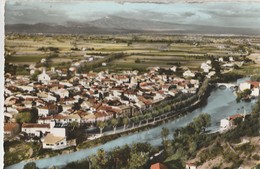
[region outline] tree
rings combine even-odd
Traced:
[[[159,114],[159,112],[155,110],[153,111],[152,112],[152,116],[154,119],[154,123],[156,118]]]
[[[114,118],[111,120],[111,123],[114,129],[114,134],[116,132],[116,128],[118,123],[118,119]]]
[[[166,140],[169,135],[169,129],[164,127],[163,126],[161,133],[162,140],[163,142],[166,141]]]
[[[138,57],[135,61],[135,63],[141,63],[141,61]]]
[[[30,112],[31,119],[30,122],[35,123],[37,122],[38,118],[38,109],[36,107],[32,107],[31,111]]]
[[[128,41],[127,44],[127,46],[130,46],[132,43],[132,41]]]
[[[72,131],[74,131],[74,129],[79,127],[79,123],[76,121],[72,121],[74,122],[70,123],[70,125],[72,128],[73,126]]]
[[[202,114],[197,117],[193,119],[193,121],[195,129],[196,132],[199,133],[203,130],[205,130],[205,128],[210,126],[211,124],[211,118],[209,114]]]
[[[25,164],[23,168],[24,169],[38,169],[38,167],[37,167],[35,162],[30,162],[26,164]]]
[[[106,153],[103,149],[99,149],[96,154],[97,155],[94,155],[90,156],[90,158],[91,166],[95,169],[103,169],[108,168],[107,166],[109,162],[110,159],[109,158]]]
[[[141,115],[138,116],[139,126],[141,126],[142,120],[145,118]]]
[[[126,129],[126,125],[130,124],[129,123],[129,119],[127,118],[123,118],[124,130]]]
[[[178,128],[174,131],[173,136],[175,139],[180,135],[180,131],[182,131]]]
[[[151,113],[146,113],[144,116],[144,118],[146,119],[146,123],[147,125],[149,120],[152,116]]]
[[[31,113],[29,112],[20,112],[22,113],[18,113],[16,117],[16,121],[19,123],[27,123],[31,121]]]
[[[98,126],[100,130],[100,133],[101,135],[104,128],[106,125],[107,124],[103,121],[101,121],[97,123],[97,127]]]
[[[128,162],[130,158],[131,149],[130,148],[128,145],[124,145],[126,146],[119,148],[121,147],[116,147],[111,153],[112,158],[114,159],[114,163],[115,163],[113,168],[116,169],[120,169],[125,167]]]
[[[173,152],[174,149],[171,141],[169,140],[164,140],[163,143],[165,153],[166,151],[167,156],[169,156],[173,155],[174,150]]]
[[[131,156],[129,162],[129,168],[132,169],[142,169],[143,167],[147,162],[149,158],[147,153],[141,152],[139,152],[135,153],[131,152]]]
[[[221,66],[220,68],[220,63],[217,61],[216,61],[214,57],[211,57],[211,60],[212,68],[215,69],[216,75],[219,76],[220,74]]]
[[[136,116],[132,118],[133,125],[132,125],[134,129],[135,125],[135,122],[136,124],[139,120],[139,118],[140,117]]]

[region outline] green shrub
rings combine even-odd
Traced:
[[[254,154],[252,157],[254,160],[259,161],[260,160],[260,156],[258,154]]]

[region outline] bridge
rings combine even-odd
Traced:
[[[227,88],[233,88],[239,86],[237,84],[231,83],[217,83],[216,86],[219,87],[223,87],[223,86]]]

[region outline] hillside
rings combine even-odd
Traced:
[[[223,27],[203,25],[195,25],[171,23],[157,21],[145,20],[141,20],[126,18],[115,16],[106,16],[106,17],[92,21],[86,22],[67,22],[67,24],[61,25],[57,25],[45,23],[31,24],[18,24],[6,25],[5,28],[6,33],[41,33],[66,34],[109,34],[132,33],[158,33],[181,34],[227,34],[260,35],[260,30],[251,28],[239,27]]]

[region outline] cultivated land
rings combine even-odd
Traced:
[[[42,58],[48,58],[48,67],[65,67],[71,62],[86,60],[86,57],[95,56],[101,56],[106,57],[113,54],[122,52],[126,55],[118,59],[110,60],[105,67],[95,67],[98,71],[102,69],[118,70],[129,69],[137,69],[140,71],[144,71],[148,68],[158,66],[167,68],[176,65],[189,68],[193,70],[198,68],[202,62],[208,59],[208,56],[223,57],[228,57],[232,56],[235,59],[247,54],[247,49],[258,51],[260,46],[260,37],[232,37],[198,36],[183,36],[179,35],[174,36],[166,35],[161,36],[157,35],[147,36],[149,35],[118,35],[88,36],[80,35],[76,36],[68,35],[55,35],[51,36],[37,35],[30,36],[16,35],[6,35],[5,45],[6,51],[9,51],[8,56],[5,57],[7,63],[22,64],[40,63]],[[47,50],[38,50],[43,47],[47,48],[50,47],[58,48],[58,52]],[[257,56],[253,54],[251,59],[257,60]]]

